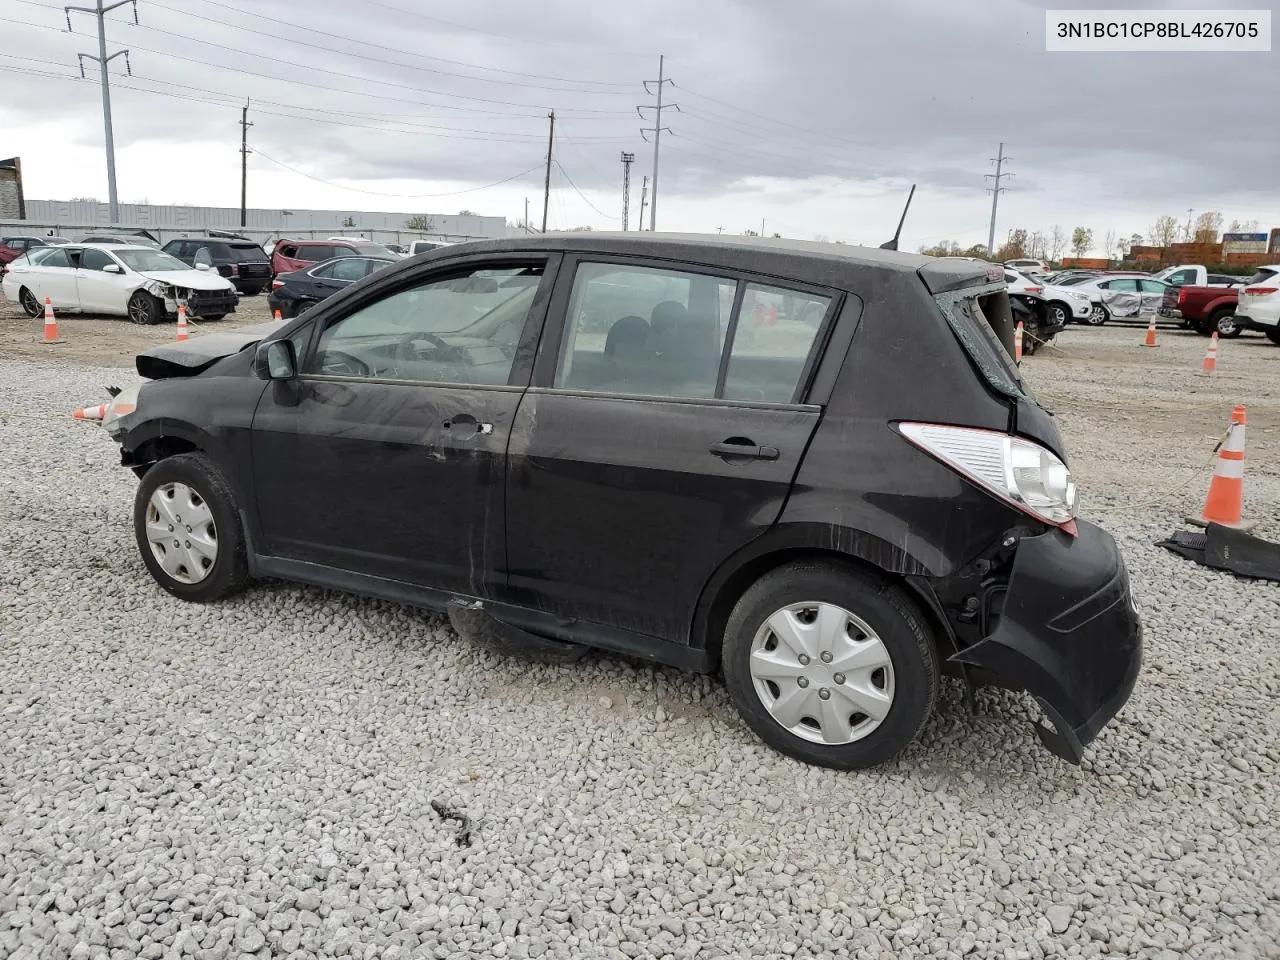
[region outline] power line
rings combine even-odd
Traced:
[[[611,215],[601,210],[592,203],[582,192],[576,185],[564,169],[557,158],[553,163],[574,191],[591,209],[604,218],[609,219]]]
[[[340,184],[315,176],[265,154],[260,149],[255,151],[257,155],[293,173],[334,188],[368,195],[399,199],[427,199],[449,197],[481,191],[506,184],[536,171],[541,167],[541,163],[521,172],[493,183],[451,192],[427,194],[395,194],[365,190]]]

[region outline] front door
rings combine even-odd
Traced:
[[[88,312],[97,313],[109,311],[120,313],[128,299],[123,288],[129,284],[122,272],[107,272],[102,268],[113,265],[120,269],[115,260],[103,250],[86,248],[80,255],[79,265],[76,271],[77,289],[82,309]]]
[[[473,596],[486,596],[505,566],[503,485],[507,444],[516,411],[530,374],[533,348],[545,309],[544,283],[550,283],[548,258],[469,259],[466,266],[405,273],[337,311],[317,307],[310,349],[303,352],[298,380],[273,383],[262,397],[253,424],[253,466],[259,534],[263,553]]]
[[[509,448],[508,515],[509,596],[512,602],[665,640],[685,643],[699,593],[722,560],[765,532],[779,517],[820,410],[801,402],[815,344],[834,312],[836,298],[828,291],[796,289],[688,268],[603,260],[566,265],[552,307],[534,385],[521,404]]]

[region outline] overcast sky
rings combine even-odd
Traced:
[[[876,244],[890,236],[911,182],[919,185],[903,236],[904,250],[943,240],[985,243],[991,202],[983,178],[1002,139],[1015,175],[1001,201],[997,237],[1015,226],[1145,233],[1158,215],[1218,209],[1226,216],[1280,227],[1275,159],[1280,152],[1275,106],[1280,60],[1275,53],[1153,54],[1045,53],[1044,10],[1066,4],[1028,0],[548,0],[482,0],[450,5],[401,0],[138,0],[139,27],[127,5],[108,16],[108,51],[129,46],[133,78],[114,60],[112,91],[120,201],[238,206],[240,105],[250,98],[249,206],[479,213],[519,219],[527,196],[534,225],[540,224],[548,110],[557,112],[549,227],[615,229],[621,224],[621,151],[633,151],[632,224],[653,156],[635,106],[651,102],[640,81],[657,78],[659,52],[674,83],[663,95],[682,109],[663,113],[658,229],[739,232],[748,229]],[[71,34],[56,0],[0,0],[0,156],[22,155],[28,197],[107,197],[97,64],[80,80],[76,52],[96,52],[95,19],[76,13]],[[1271,7],[1276,0],[1226,3],[1127,0],[1124,7]]]

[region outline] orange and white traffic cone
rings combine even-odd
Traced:
[[[42,342],[46,344],[55,344],[63,342],[58,338],[58,330],[56,320],[50,298],[46,297],[44,303],[44,318]]]
[[[276,309],[274,312],[273,319],[276,321],[282,321],[282,314],[280,309]]]
[[[1216,369],[1216,365],[1218,346],[1218,335],[1216,331],[1211,334],[1209,346],[1202,364],[1201,374],[1210,375],[1214,373]]]
[[[1016,363],[1020,363],[1023,355],[1024,330],[1024,326],[1023,322],[1019,321],[1016,326],[1014,342],[1014,354]]]
[[[1144,345],[1148,347],[1157,347],[1156,332],[1156,322],[1153,316],[1149,323],[1145,338]]]
[[[1234,408],[1226,437],[1222,443],[1204,507],[1199,516],[1188,518],[1189,522],[1199,526],[1207,526],[1210,522],[1238,529],[1244,529],[1253,526],[1252,522],[1242,522],[1242,502],[1245,452],[1246,410],[1242,404]]]
[[[178,313],[176,337],[177,341],[184,341],[188,340],[188,323],[186,313],[186,307],[182,304],[178,304]]]
[[[72,416],[75,420],[97,421],[101,421],[105,416],[108,404],[101,404],[93,407],[88,407],[73,411]]]

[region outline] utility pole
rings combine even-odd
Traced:
[[[993,197],[987,249],[990,256],[994,251],[994,241],[998,199],[1000,193],[1008,188],[1001,187],[1001,180],[1006,177],[1010,177],[1014,175],[1003,171],[1004,163],[1010,159],[1003,154],[1003,141],[999,145],[997,158],[991,158],[996,165],[996,171],[994,175],[985,175],[984,179],[993,179],[993,185],[991,190]]]
[[[128,73],[131,77],[131,70],[127,48],[117,51],[108,56],[106,52],[105,15],[119,7],[129,3],[133,4],[136,25],[138,21],[136,0],[124,0],[105,6],[102,0],[96,0],[96,7],[64,6],[68,32],[72,31],[70,12],[83,12],[96,16],[98,23],[98,55],[77,53],[82,78],[86,76],[84,69],[84,60],[89,59],[99,63],[107,164],[110,219],[112,225],[119,224],[119,210],[109,85],[109,62],[119,56],[124,56]]]
[[[524,213],[523,230],[526,235],[530,233],[529,212],[529,200],[527,196],[524,200]]]
[[[634,153],[622,152],[621,157],[623,168],[623,204],[622,227],[623,231],[629,230],[629,209],[630,167],[635,158]]]
[[[636,107],[641,119],[645,119],[643,110],[655,109],[655,119],[653,128],[641,128],[641,135],[647,140],[645,133],[654,133],[654,145],[652,179],[652,188],[650,200],[650,231],[656,230],[656,217],[661,133],[665,130],[671,133],[670,129],[662,126],[662,113],[664,109],[673,109],[680,111],[679,105],[674,103],[664,104],[663,97],[665,84],[675,85],[673,81],[665,77],[665,56],[660,56],[659,78],[655,81],[644,81],[645,93],[653,95],[649,84],[656,84],[656,106],[644,105]],[[640,225],[643,230],[643,217]]]
[[[546,233],[549,202],[550,179],[554,145],[554,129],[555,115],[553,109],[549,114],[549,135],[544,188],[544,206],[542,218],[542,233]]]
[[[247,224],[247,157],[250,151],[247,145],[247,129],[253,125],[246,120],[249,108],[249,102],[246,98],[246,104],[242,111],[242,143],[241,147],[242,159],[242,171],[240,225],[243,229]]]
[[[645,176],[642,181],[642,189],[640,202],[639,223],[639,229],[643,230],[644,214],[648,189],[648,182],[649,178]]]

